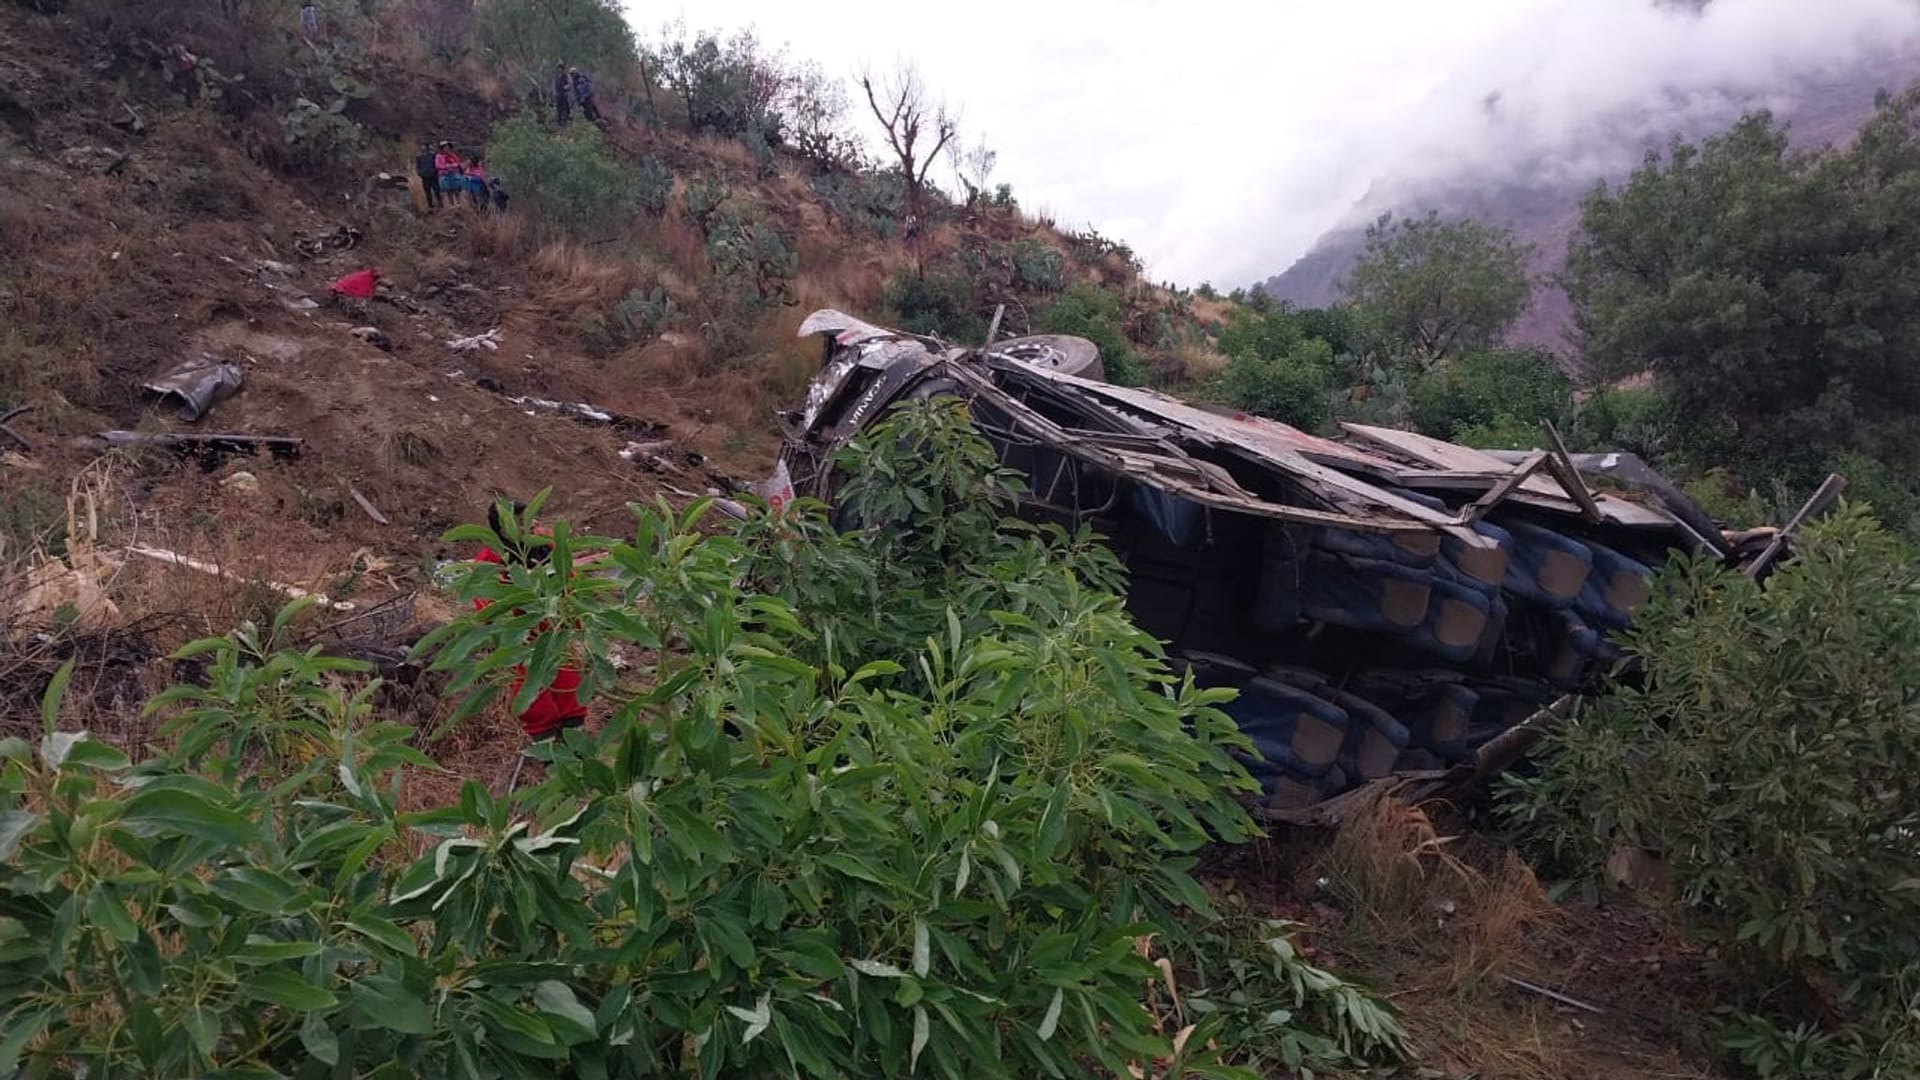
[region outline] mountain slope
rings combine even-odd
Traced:
[[[1625,112],[1592,118],[1558,144],[1498,165],[1479,163],[1455,169],[1424,169],[1424,177],[1382,176],[1336,226],[1323,235],[1289,268],[1257,286],[1270,295],[1302,307],[1321,307],[1339,300],[1342,281],[1364,247],[1366,227],[1384,214],[1412,216],[1434,211],[1449,217],[1469,217],[1506,226],[1533,249],[1528,269],[1537,280],[1533,302],[1511,333],[1512,340],[1561,352],[1570,350],[1571,310],[1565,294],[1550,280],[1562,266],[1569,238],[1578,225],[1580,200],[1597,182],[1620,182],[1648,151],[1662,149],[1674,139],[1697,140],[1725,129],[1744,112],[1768,106],[1789,122],[1796,144],[1809,147],[1846,142],[1871,113],[1879,90],[1904,85],[1915,73],[1906,57],[1882,56],[1864,60],[1847,72],[1792,81],[1765,94],[1731,91],[1656,98]],[[1498,113],[1490,110],[1484,119],[1490,130],[1498,126]]]

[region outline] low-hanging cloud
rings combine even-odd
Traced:
[[[908,56],[1000,152],[1000,173],[1027,207],[1047,211],[1065,225],[1089,224],[1133,244],[1157,276],[1188,282],[1248,282],[1284,268],[1371,191],[1375,198],[1472,177],[1505,178],[1544,171],[1580,184],[1631,165],[1646,143],[1718,127],[1747,107],[1791,108],[1806,88],[1870,65],[1890,87],[1920,75],[1911,62],[1920,33],[1920,0],[1714,0],[1702,6],[1658,0],[1278,0],[1263,4],[1199,4],[1189,0],[1124,0],[1094,5],[979,0],[960,9],[850,0],[829,7],[758,0],[712,0],[684,13],[694,25],[757,26],[762,36],[842,73]],[[644,29],[674,14],[630,3]]]

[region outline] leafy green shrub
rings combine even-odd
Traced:
[[[1141,935],[1188,942],[1207,928],[1214,909],[1189,874],[1199,846],[1252,834],[1236,796],[1254,786],[1227,751],[1245,744],[1211,692],[1174,678],[1112,590],[1119,564],[1093,537],[1004,521],[1012,486],[956,401],[905,409],[842,456],[865,525],[837,533],[815,503],[715,533],[702,512],[636,509],[632,538],[578,537],[555,521],[549,560],[538,567],[476,565],[458,585],[462,598],[489,600],[422,644],[470,714],[518,664],[529,670],[520,705],[571,655],[606,723],[530,751],[546,761],[540,782],[501,799],[469,781],[451,806],[401,811],[402,768],[429,769],[404,726],[369,723],[374,685],[354,685],[358,665],[286,647],[297,606],[266,628],[189,647],[208,662],[207,682],[161,695],[171,748],[138,766],[109,745],[54,728],[65,672],[49,691],[39,754],[17,739],[0,746],[0,1072],[32,1075],[713,1076],[1087,1075],[1175,1057],[1171,1031],[1142,1007],[1142,987],[1158,973],[1135,949]],[[1285,1002],[1330,1028],[1309,1059],[1336,1067],[1394,1055],[1399,1032],[1383,1008],[1273,948],[1279,966],[1236,974],[1250,1000]],[[1181,1051],[1184,1076],[1247,1076],[1222,1062],[1238,1052],[1222,1019],[1202,1016]],[[540,499],[523,519],[448,535],[505,550],[525,538]],[[622,684],[607,658],[616,644],[648,658],[638,680]],[[600,572],[570,572],[586,548],[610,552]],[[1312,1032],[1306,1021],[1269,1014],[1268,1026]]]
[[[615,306],[614,322],[630,340],[643,340],[652,338],[671,323],[677,313],[676,304],[661,286],[656,286],[648,293],[635,288]]]
[[[792,281],[799,269],[798,256],[779,232],[767,225],[729,213],[722,213],[716,220],[707,245],[708,258],[715,271],[740,300],[756,310],[792,300]]]
[[[1081,281],[1039,313],[1035,321],[1036,329],[1042,332],[1077,335],[1092,340],[1099,349],[1107,381],[1117,385],[1138,386],[1147,382],[1147,370],[1125,333],[1125,313],[1120,296]]]
[[[514,204],[550,229],[577,236],[588,235],[608,220],[619,218],[628,211],[631,175],[607,147],[601,132],[592,124],[576,124],[560,130],[545,129],[531,113],[522,113],[495,127],[486,154],[491,171],[504,177],[514,192]]]
[[[683,220],[689,225],[699,230],[704,238],[710,241],[714,235],[716,223],[731,195],[731,189],[722,177],[704,174],[689,181],[683,193]]]
[[[1010,183],[1000,183],[995,187],[990,204],[995,209],[1012,211],[1019,207]]]
[[[970,282],[963,275],[935,272],[919,275],[903,269],[893,276],[883,293],[882,303],[894,316],[893,323],[910,332],[937,336],[949,341],[971,345],[984,341],[988,323],[975,308]]]
[[[1324,425],[1331,415],[1336,390],[1334,360],[1331,348],[1324,340],[1314,339],[1302,341],[1288,352],[1269,359],[1247,351],[1230,358],[1220,377],[1220,389],[1227,402],[1235,407],[1311,431]]]
[[[1064,259],[1059,252],[1043,242],[1026,236],[1013,244],[1011,254],[1015,284],[1022,288],[1045,293],[1057,292],[1063,283]]]
[[[637,195],[640,208],[651,217],[659,218],[664,216],[670,204],[676,178],[671,168],[658,158],[648,157],[642,160],[638,167]]]
[[[1595,449],[1627,450],[1654,461],[1675,448],[1675,432],[1679,426],[1671,399],[1656,388],[1629,388],[1607,387],[1595,391],[1575,408],[1567,438],[1571,446]],[[1706,425],[1688,422],[1689,442],[1701,443],[1700,429]]]
[[[1755,991],[1743,1006],[1777,1014],[1793,1009],[1793,994],[1763,996],[1784,981],[1825,1002],[1814,1011],[1840,1020],[1810,1076],[1914,1075],[1920,1064],[1914,1009],[1920,1005],[1920,890],[1914,887],[1915,828],[1920,794],[1920,564],[1861,508],[1844,506],[1832,519],[1807,527],[1794,558],[1763,585],[1703,561],[1679,560],[1664,574],[1655,598],[1638,612],[1624,645],[1645,669],[1639,685],[1623,681],[1546,741],[1535,776],[1506,783],[1503,811],[1534,849],[1569,873],[1594,873],[1617,843],[1663,853],[1673,870],[1672,900]]]
[[[1438,360],[1411,379],[1408,390],[1409,420],[1416,429],[1429,435],[1461,442],[1461,429],[1494,427],[1507,420],[1506,431],[1517,435],[1518,427],[1531,425],[1534,433],[1520,449],[1538,445],[1541,420],[1550,420],[1562,428],[1572,408],[1572,383],[1547,354],[1532,350],[1495,350],[1464,353],[1454,358]]]
[[[1450,441],[1473,448],[1493,450],[1528,450],[1540,447],[1544,439],[1543,429],[1536,423],[1527,422],[1503,413],[1486,422],[1456,426],[1449,437]]]

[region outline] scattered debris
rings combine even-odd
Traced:
[[[393,344],[389,336],[383,331],[376,327],[370,326],[359,326],[348,330],[349,334],[383,351],[391,353],[393,349]]]
[[[7,426],[8,422],[34,410],[35,406],[26,405],[13,408],[0,415],[0,435],[4,435],[18,445],[22,450],[31,451],[33,446],[22,436]]]
[[[349,601],[334,601],[324,595],[290,584],[269,580],[248,578],[212,564],[165,549],[140,546],[135,545],[125,549],[128,554],[192,570],[241,584],[259,584],[293,599],[312,599],[322,608],[339,612],[353,612],[358,606]]]
[[[239,390],[244,377],[240,368],[232,363],[205,355],[183,362],[158,378],[143,384],[142,388],[163,398],[177,398],[184,418],[190,421],[198,421],[219,401],[223,400]]]
[[[261,436],[235,433],[197,434],[153,433],[115,430],[100,433],[98,437],[109,445],[118,447],[166,449],[181,453],[252,455],[263,449],[271,453],[274,458],[284,460],[297,457],[305,440],[293,437],[275,436]]]
[[[123,101],[121,104],[127,116],[123,117],[116,117],[110,122],[115,126],[134,134],[143,134],[147,129],[147,124],[131,104]]]
[[[319,258],[331,252],[352,250],[361,244],[363,233],[353,226],[341,225],[330,233],[295,236],[294,247],[299,253],[310,258]]]
[[[17,452],[9,450],[0,453],[0,465],[6,468],[36,470],[43,468],[40,464]]]
[[[483,348],[488,351],[497,351],[501,343],[501,331],[496,328],[480,334],[452,339],[446,342],[447,347],[455,352],[476,351]]]
[[[300,297],[281,300],[282,305],[289,310],[297,312],[309,312],[317,309],[321,305],[309,297],[300,295]]]
[[[248,497],[259,495],[260,485],[258,478],[253,473],[245,471],[238,471],[220,480],[220,487],[234,493]]]
[[[366,496],[354,488],[350,487],[349,492],[351,497],[367,515],[380,525],[386,526],[391,524],[388,518],[377,509]]]
[[[1606,1015],[1603,1009],[1539,985],[1508,975],[1503,974],[1499,977],[1505,982],[1520,989],[1542,996],[1563,1004],[1597,1015]]]

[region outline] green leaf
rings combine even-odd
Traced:
[[[139,931],[131,917],[111,886],[103,884],[94,888],[88,896],[85,907],[88,921],[105,932],[115,940],[125,944],[138,940]]]
[[[912,966],[913,973],[920,978],[926,978],[930,968],[930,937],[928,925],[922,920],[915,920]]]
[[[65,694],[74,671],[76,659],[70,657],[56,672],[43,694],[41,701],[41,713],[43,724],[43,733],[49,740],[53,736]],[[58,768],[58,762],[49,762],[49,767]]]
[[[324,1016],[317,1012],[309,1012],[304,1019],[299,1034],[302,1045],[315,1059],[330,1067],[339,1065],[339,1040]]]
[[[1064,1002],[1064,989],[1056,988],[1046,1012],[1036,1033],[1039,1039],[1044,1042],[1050,1040],[1057,1030]]]
[[[402,955],[411,956],[417,955],[418,946],[414,939],[403,929],[392,921],[369,915],[363,915],[347,921],[344,925],[352,931]]]
[[[37,826],[39,819],[35,814],[22,810],[0,811],[0,863],[11,857],[23,839]]]
[[[121,822],[139,833],[150,834],[179,833],[230,846],[243,846],[257,841],[261,835],[258,825],[243,815],[216,805],[202,796],[173,787],[146,787],[128,800],[121,813]]]
[[[276,874],[254,867],[231,867],[208,882],[208,887],[220,897],[250,910],[268,914],[279,914],[292,908],[300,897],[300,889],[290,881]]]
[[[253,973],[242,980],[240,987],[251,999],[307,1012],[326,1009],[338,1004],[336,996],[328,990],[305,979],[293,971],[282,968],[270,968]]]
[[[594,1014],[581,1004],[571,988],[562,982],[550,980],[537,984],[533,996],[534,1004],[540,1012],[559,1022],[552,1025],[568,1044],[590,1040],[598,1033]]]
[[[907,973],[894,965],[868,959],[856,959],[849,961],[849,965],[859,972],[868,976],[884,978],[904,978]]]
[[[203,1006],[193,1006],[183,1015],[182,1022],[187,1031],[194,1046],[204,1056],[210,1056],[216,1051],[221,1031],[220,1017],[212,1010]]]
[[[0,1027],[0,1075],[12,1076],[19,1065],[20,1057],[28,1043],[43,1030],[56,1015],[53,1011],[19,1013],[8,1017]]]
[[[913,1007],[913,1030],[910,1051],[909,1072],[917,1071],[917,1063],[930,1038],[930,1027],[928,1015],[924,1007],[917,1005]]]
[[[764,993],[759,997],[752,1011],[733,1006],[727,1006],[727,1011],[748,1025],[742,1038],[742,1046],[749,1044],[760,1035],[765,1032],[771,1023],[770,995]]]
[[[427,1001],[408,989],[392,976],[378,974],[351,984],[349,995],[355,1012],[364,1023],[400,1033],[426,1036],[434,1033],[433,1013]]]

